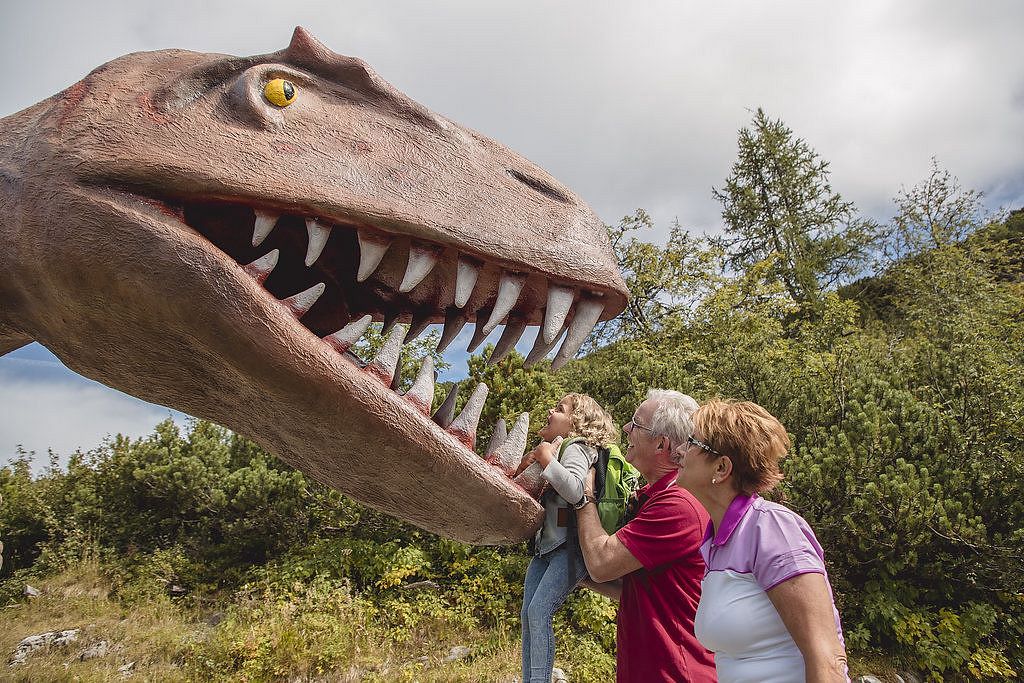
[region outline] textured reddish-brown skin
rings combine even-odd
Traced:
[[[626,295],[603,226],[586,204],[541,169],[496,142],[433,113],[390,86],[359,60],[334,54],[299,28],[287,50],[243,59],[175,50],[127,55],[102,66],[67,91],[0,121],[0,355],[37,339],[76,372],[143,399],[214,421],[253,439],[300,470],[362,502],[437,533],[471,543],[494,544],[524,540],[539,526],[543,510],[531,497],[378,380],[355,366],[301,325],[240,266],[180,220],[162,201],[223,200],[416,237],[476,256],[488,264],[467,309],[495,294],[498,268],[528,264],[532,273],[521,299],[541,306],[548,278],[605,294],[605,319],[623,310]],[[277,76],[296,82],[300,96],[283,110],[262,99],[262,84]],[[411,294],[427,301],[452,300],[452,272],[434,274]],[[554,200],[511,177],[511,170],[542,180],[564,196]]]

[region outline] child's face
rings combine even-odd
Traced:
[[[547,423],[539,431],[539,435],[546,441],[550,441],[556,437],[560,436],[564,438],[568,436],[572,428],[572,406],[568,398],[563,398],[556,406],[549,411]]]

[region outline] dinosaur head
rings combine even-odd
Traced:
[[[522,454],[525,426],[488,449],[503,454],[495,468],[471,450],[485,390],[478,388],[462,415],[429,415],[434,377],[429,362],[404,396],[391,389],[401,343],[430,323],[443,323],[445,344],[469,321],[478,325],[476,343],[501,323],[506,327],[495,353],[506,354],[528,325],[541,325],[533,362],[561,343],[555,365],[573,356],[596,322],[621,313],[627,297],[603,225],[587,205],[543,170],[499,144],[426,109],[384,81],[362,61],[332,53],[299,27],[287,49],[268,55],[240,58],[172,50],[128,55],[106,64],[61,94],[1,122],[8,146],[2,165],[5,197],[18,218],[3,234],[10,279],[0,290],[11,313],[5,324],[46,345],[74,370],[125,392],[218,422],[254,439],[309,475],[369,505],[446,536],[475,543],[498,543],[524,539],[537,527],[543,512],[533,498],[507,476],[508,464]],[[371,319],[399,323],[381,354],[366,364],[347,351]]]

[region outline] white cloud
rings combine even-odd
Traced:
[[[76,375],[58,362],[6,357],[0,361],[0,451],[0,464],[8,462],[15,456],[17,447],[37,453],[32,465],[36,471],[48,463],[48,449],[57,454],[61,465],[66,464],[68,457],[77,450],[86,451],[96,448],[106,439],[119,433],[134,438],[150,434],[156,424],[170,416],[184,427],[186,420],[185,416],[162,407],[152,405]]]

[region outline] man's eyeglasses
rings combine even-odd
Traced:
[[[654,433],[653,429],[649,427],[636,422],[634,417],[622,427],[628,433],[632,432],[636,428],[649,432],[653,435]]]
[[[693,445],[698,447],[707,452],[716,455],[722,455],[714,449],[709,445],[697,439],[691,435],[692,436],[688,436],[686,441],[689,445]]]

